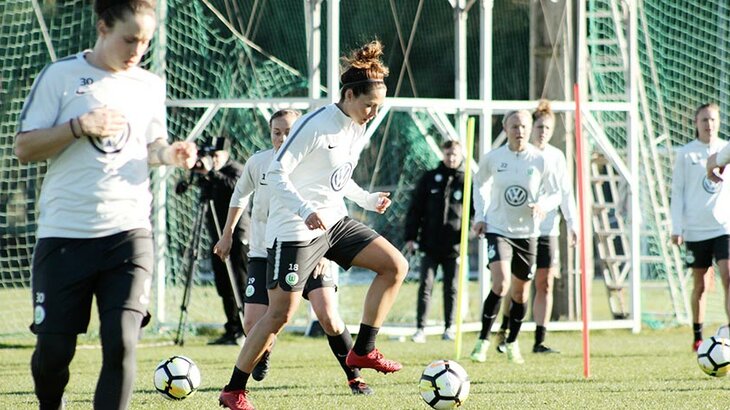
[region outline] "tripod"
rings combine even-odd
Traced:
[[[220,238],[221,231],[214,203],[212,199],[201,200],[195,217],[193,229],[193,236],[185,251],[185,255],[188,263],[185,279],[185,288],[180,308],[180,317],[175,344],[182,346],[184,345],[184,334],[187,322],[188,312],[188,308],[191,296],[194,272],[197,265],[201,238],[202,236],[205,216],[209,210],[212,214],[216,230],[215,234],[216,238]],[[224,261],[236,304],[238,315],[242,325],[244,323],[243,308],[243,302],[240,297],[239,289],[230,259],[229,257]]]

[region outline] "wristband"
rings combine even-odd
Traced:
[[[69,126],[72,134],[75,139],[80,139],[82,135],[77,134],[77,133],[73,125],[73,122],[74,118],[71,118],[69,121]]]

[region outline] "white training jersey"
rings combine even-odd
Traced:
[[[716,162],[717,160],[718,165],[723,166],[724,166],[730,163],[730,144],[727,144],[718,152]]]
[[[706,165],[709,156],[730,145],[726,141],[717,139],[708,145],[696,139],[677,150],[672,180],[671,206],[672,230],[672,235],[681,235],[685,241],[701,241],[730,233],[730,189],[725,182],[716,183],[707,178]],[[730,170],[726,169],[723,175],[725,179],[730,178]]]
[[[268,247],[273,247],[274,241],[308,241],[325,233],[321,230],[309,230],[303,221],[315,210],[328,228],[348,214],[343,199],[345,194],[366,210],[374,210],[378,200],[377,193],[369,194],[351,180],[352,173],[358,162],[361,151],[368,142],[365,133],[367,127],[355,123],[334,104],[330,104],[301,117],[294,125],[288,138],[277,153],[268,170],[266,179],[271,192],[270,210],[266,230],[266,242]]]
[[[515,239],[535,237],[539,235],[539,222],[534,219],[529,205],[536,204],[546,213],[556,208],[560,202],[561,198],[557,188],[551,178],[550,172],[540,151],[529,143],[525,151],[513,152],[505,145],[483,155],[479,162],[479,170],[476,174],[474,182],[475,202],[475,222],[480,221],[487,223],[487,232]]]
[[[567,162],[565,156],[561,150],[547,143],[541,151],[544,158],[545,162],[550,169],[554,182],[557,186],[561,197],[559,208],[565,218],[568,232],[574,232],[578,233],[578,225],[576,222],[576,208],[571,181],[567,172]],[[546,213],[545,219],[540,223],[540,236],[559,236],[560,230],[560,214],[557,208]]]
[[[250,229],[250,236],[248,257],[267,258],[265,235],[269,208],[270,192],[267,185],[266,173],[275,154],[273,148],[255,153],[245,163],[242,175],[236,183],[229,207],[246,209],[253,193],[253,200]]]
[[[112,73],[90,65],[84,57],[88,50],[48,65],[37,77],[21,113],[18,132],[55,127],[98,107],[105,106],[120,111],[127,119],[127,128],[117,136],[102,139],[81,137],[48,160],[47,172],[44,178],[39,201],[40,214],[37,237],[95,238],[139,228],[152,229],[149,218],[152,197],[149,188],[147,145],[158,139],[167,137],[164,82],[158,76],[138,67],[121,72]]]

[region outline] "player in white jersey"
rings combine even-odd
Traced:
[[[679,149],[676,156],[672,180],[671,208],[672,226],[672,242],[676,245],[685,244],[686,252],[685,261],[692,271],[694,285],[691,300],[693,316],[693,350],[697,350],[702,341],[702,328],[705,314],[707,289],[715,278],[712,267],[714,259],[722,280],[727,314],[730,320],[730,307],[728,297],[730,262],[730,188],[719,179],[717,183],[708,177],[706,169],[708,158],[727,146],[727,142],[719,139],[720,119],[719,108],[715,103],[701,105],[695,112],[695,139]],[[729,175],[725,172],[720,177]]]
[[[69,378],[69,366],[75,351],[77,334],[86,332],[90,317],[92,297],[96,297],[99,316],[103,363],[93,402],[94,408],[126,408],[130,401],[136,365],[136,343],[149,301],[153,266],[153,247],[150,222],[149,164],[171,164],[192,168],[197,151],[192,143],[167,144],[164,82],[158,77],[138,67],[156,27],[155,0],[97,0],[94,7],[97,17],[97,40],[94,48],[60,60],[45,67],[35,80],[21,113],[14,151],[22,163],[48,161],[48,166],[41,190],[37,240],[33,255],[32,282],[34,321],[31,329],[38,336],[31,363],[36,393],[42,409],[63,408],[63,393]]]
[[[492,287],[483,307],[481,332],[471,356],[473,361],[484,362],[489,344],[489,333],[500,306],[501,298],[507,294],[511,278],[510,333],[505,345],[509,360],[514,363],[524,363],[516,341],[526,310],[530,282],[534,275],[536,251],[540,222],[547,213],[557,207],[560,201],[560,195],[541,152],[527,141],[532,129],[532,119],[529,111],[521,110],[509,113],[504,117],[503,124],[508,140],[507,144],[483,155],[479,162],[479,170],[474,180],[475,202],[475,220],[473,229],[477,235],[486,234],[488,245],[489,268],[492,275]]]
[[[386,90],[384,82],[388,70],[381,63],[382,45],[375,40],[354,52],[347,61],[349,66],[341,77],[342,86],[339,102],[317,109],[297,121],[290,136],[278,152],[265,177],[273,193],[267,225],[269,309],[249,333],[236,363],[230,380],[219,397],[219,404],[232,409],[252,409],[246,388],[248,378],[256,363],[294,313],[300,301],[300,294],[309,276],[323,256],[347,268],[353,265],[372,270],[376,275],[366,297],[362,322],[353,349],[347,354],[346,365],[355,368],[373,368],[382,372],[393,372],[401,369],[400,363],[385,359],[374,346],[377,333],[393,303],[408,269],[407,262],[398,250],[372,230],[348,217],[343,199],[345,194],[357,198],[356,202],[367,209],[383,213],[390,204],[387,193],[367,193],[351,180],[352,172],[366,143],[366,123],[376,115],[385,98]]]
[[[265,180],[265,174],[276,153],[288,135],[293,124],[301,115],[299,111],[291,110],[280,110],[273,114],[269,122],[271,131],[270,133],[273,149],[262,151],[251,156],[246,163],[242,176],[236,184],[229,208],[227,219],[220,238],[213,251],[225,261],[232,247],[233,231],[237,222],[248,205],[249,199],[253,194],[253,201],[248,276],[244,299],[244,329],[247,334],[265,313],[269,303],[266,282],[267,252],[265,244],[265,232],[271,192]],[[310,301],[317,317],[328,339],[329,345],[344,371],[353,394],[373,394],[372,390],[364,381],[358,369],[350,369],[345,362],[346,356],[352,346],[352,338],[336,308],[336,284],[327,270],[327,264],[323,259],[309,279],[304,289],[303,296]],[[264,379],[268,372],[271,346],[256,365],[251,376],[259,381]]]
[[[536,293],[534,298],[532,314],[536,324],[535,338],[532,351],[536,353],[559,353],[559,351],[545,345],[546,327],[552,311],[553,299],[552,291],[555,277],[559,277],[559,248],[558,239],[560,232],[560,215],[556,209],[547,213],[540,225],[540,234],[537,245],[535,285]],[[570,179],[567,173],[567,164],[565,156],[559,149],[549,144],[555,129],[555,115],[551,109],[549,101],[542,100],[532,115],[533,123],[531,138],[531,143],[541,150],[546,164],[551,167],[551,173],[560,191],[561,199],[560,210],[565,218],[569,235],[568,245],[573,247],[577,239],[577,231],[575,203]],[[497,348],[499,352],[504,352],[509,322],[508,310],[510,305],[510,299],[504,299],[502,304],[503,314],[503,321],[497,336],[499,344]]]

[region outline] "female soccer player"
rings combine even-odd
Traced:
[[[40,409],[61,408],[63,392],[69,379],[69,365],[75,353],[77,334],[86,332],[93,296],[97,297],[103,363],[94,398],[95,408],[126,408],[130,400],[135,372],[135,351],[141,324],[148,305],[153,265],[153,248],[150,219],[151,194],[149,190],[148,164],[171,164],[191,168],[197,156],[193,143],[176,142],[169,146],[166,141],[165,85],[161,79],[137,66],[148,47],[156,26],[154,0],[97,0],[95,4],[98,37],[94,48],[62,59],[46,67],[36,79],[21,114],[14,151],[21,162],[49,161],[41,190],[37,242],[34,251],[32,285],[34,312],[32,331],[38,336],[31,366]]]
[[[347,217],[343,199],[344,194],[358,192],[364,197],[368,209],[383,213],[391,203],[385,193],[367,194],[350,179],[365,143],[366,123],[376,115],[385,98],[387,68],[381,63],[382,45],[376,41],[365,45],[346,60],[349,65],[341,77],[340,102],[322,107],[301,118],[295,125],[291,135],[277,153],[266,175],[267,182],[272,190],[269,218],[267,224],[269,306],[265,315],[252,329],[240,353],[230,381],[220,396],[220,403],[230,409],[253,409],[247,396],[246,383],[255,364],[296,310],[306,281],[323,256],[347,268],[353,265],[372,270],[376,275],[367,294],[361,326],[353,349],[347,354],[346,365],[355,368],[371,368],[386,373],[400,370],[401,364],[384,358],[374,346],[377,333],[393,303],[408,269],[407,262],[397,249],[371,229]]]
[[[234,228],[248,204],[250,197],[254,195],[252,213],[251,236],[249,251],[248,279],[244,296],[244,329],[247,334],[266,312],[269,302],[266,284],[266,274],[267,262],[266,258],[265,231],[271,193],[265,182],[265,173],[278,150],[288,135],[293,124],[301,116],[300,112],[293,110],[280,110],[273,114],[269,122],[271,130],[270,134],[273,148],[253,154],[246,163],[242,176],[236,184],[229,208],[227,220],[220,239],[214,248],[214,252],[224,260],[228,257],[232,246]],[[345,359],[352,346],[352,338],[336,308],[335,301],[336,284],[326,270],[328,265],[323,261],[316,268],[304,287],[303,296],[309,299],[327,337],[332,351],[346,374],[349,386],[354,394],[372,394],[372,390],[364,381],[358,369],[352,369],[346,365]],[[268,372],[270,352],[270,347],[255,366],[252,375],[255,380],[263,380]]]
[[[554,280],[559,274],[559,255],[558,239],[560,231],[560,216],[557,209],[546,213],[545,218],[540,225],[540,234],[537,245],[535,286],[536,292],[533,304],[533,315],[536,325],[533,353],[558,353],[560,352],[545,345],[546,327],[552,311],[553,299],[552,291]],[[532,115],[533,123],[531,138],[531,143],[541,151],[547,165],[551,167],[551,171],[560,191],[561,198],[560,209],[566,219],[567,229],[570,236],[568,244],[573,247],[577,239],[577,225],[575,219],[576,211],[570,178],[567,174],[567,164],[564,153],[549,143],[555,130],[555,115],[551,109],[549,101],[542,100]],[[506,331],[509,325],[508,303],[503,303],[504,317],[498,337],[503,350],[506,342]]]
[[[686,252],[685,261],[692,271],[693,279],[692,305],[694,341],[692,347],[695,352],[702,341],[702,333],[706,304],[706,291],[713,278],[714,273],[712,269],[713,257],[717,265],[723,285],[727,315],[730,321],[730,307],[728,297],[730,262],[730,217],[727,212],[730,207],[730,189],[723,183],[715,182],[708,177],[705,165],[710,162],[708,158],[725,147],[728,143],[719,138],[720,120],[719,108],[715,103],[701,105],[695,112],[695,139],[682,147],[677,153],[673,172],[671,202],[672,230],[672,243],[676,245],[685,244]]]
[[[487,234],[489,267],[492,276],[492,288],[483,305],[481,334],[471,355],[473,361],[484,362],[489,344],[489,333],[500,306],[500,299],[506,295],[511,280],[510,332],[505,345],[509,360],[514,363],[524,363],[516,340],[526,311],[525,305],[528,299],[530,282],[533,277],[540,220],[560,203],[560,197],[541,152],[527,141],[532,128],[532,120],[529,111],[522,110],[508,113],[504,118],[503,125],[508,137],[507,144],[484,155],[480,160],[474,184],[476,210],[473,230],[479,235]]]

